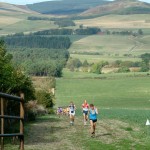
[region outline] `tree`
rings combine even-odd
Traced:
[[[100,74],[101,74],[102,68],[107,65],[110,64],[106,61],[101,61],[101,62],[93,64],[91,72],[92,71],[93,73]]]
[[[119,68],[118,73],[123,73],[130,72],[129,68],[127,67],[122,66],[122,67]]]
[[[43,91],[38,91],[36,92],[36,96],[38,104],[42,104],[45,108],[53,107],[54,103],[54,96],[52,94],[42,90]]]
[[[78,68],[82,66],[82,63],[79,59],[75,58],[74,59],[70,59],[67,63],[67,68],[73,71],[75,69],[73,68]]]
[[[139,35],[143,35],[143,33],[142,29],[139,29],[138,32]]]
[[[87,61],[88,60],[84,60],[83,64],[81,65],[84,67],[88,67],[89,65]]]
[[[141,57],[142,58],[141,69],[142,72],[145,72],[149,71],[150,67],[150,53],[144,53],[146,54],[142,54]]]
[[[5,42],[2,40],[0,40],[0,91],[6,93],[12,94],[19,95],[20,91],[21,92],[25,93],[25,98],[26,100],[30,100],[30,99],[34,98],[34,89],[31,81],[29,77],[24,74],[21,70],[17,69],[14,68],[12,64],[12,56],[9,54],[7,54],[6,49]]]

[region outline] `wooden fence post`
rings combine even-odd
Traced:
[[[5,99],[1,98],[1,116],[4,116],[4,100]],[[1,118],[1,134],[4,134],[4,118]],[[4,137],[1,137],[1,150],[4,150]]]
[[[23,123],[24,118],[24,93],[20,93],[21,100],[20,105],[20,118],[23,118],[23,119],[20,120],[20,134],[24,134],[24,121]],[[21,136],[20,141],[20,150],[24,150],[24,136]]]

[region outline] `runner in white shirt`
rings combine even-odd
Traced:
[[[76,107],[72,101],[69,106],[69,110],[70,120],[70,125],[74,125],[75,113]]]

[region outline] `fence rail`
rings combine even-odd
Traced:
[[[14,137],[18,136],[20,139],[20,150],[24,150],[24,94],[22,93],[21,92],[20,97],[15,96],[0,92],[0,96],[1,108],[0,116],[1,122],[1,135],[0,133],[1,141],[1,150],[4,150],[4,137]],[[13,116],[5,115],[4,112],[4,101],[7,101],[5,100],[9,100],[13,101],[12,100],[20,103],[20,116]],[[6,134],[4,132],[4,127],[5,129],[4,124],[5,126],[4,121],[6,119],[15,119],[20,120],[20,133],[16,133]]]

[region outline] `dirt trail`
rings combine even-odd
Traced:
[[[89,131],[90,125],[88,124],[87,126],[83,126],[82,119],[83,118],[76,118],[74,126],[70,126],[69,123],[68,117],[64,116],[63,115],[60,119],[56,116],[48,116],[40,118],[36,121],[36,123],[31,124],[30,127],[29,132],[25,140],[25,149],[28,150],[61,150],[84,150],[85,148],[83,143],[91,139]],[[97,126],[97,132],[96,136],[93,140],[98,141],[107,144],[112,144],[119,141],[119,140],[127,138],[136,141],[127,130],[129,128],[129,124],[116,120],[104,120],[102,121],[98,121]],[[135,128],[135,132],[136,131],[140,130],[137,128]]]

